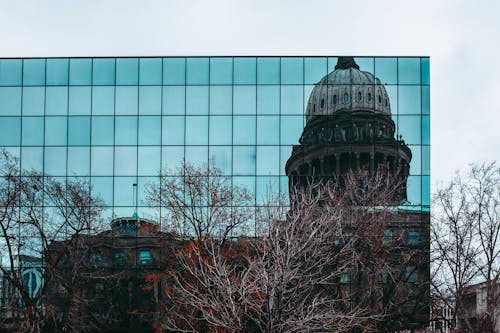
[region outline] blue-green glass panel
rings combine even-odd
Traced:
[[[256,114],[256,86],[252,85],[250,86],[239,85],[241,86],[234,86],[233,101],[233,114]]]
[[[185,132],[185,116],[163,116],[162,119],[162,145],[180,145],[184,144]]]
[[[161,106],[162,100],[161,92],[162,94],[161,86],[140,86],[139,89],[139,114],[144,115],[161,115]]]
[[[304,128],[303,123],[303,116],[280,116],[280,144],[282,145],[297,144],[302,132],[303,128]]]
[[[208,116],[186,116],[186,145],[208,145]]]
[[[92,59],[70,59],[70,75],[69,79],[70,85],[92,85]]]
[[[115,85],[115,58],[104,58],[102,59],[93,59],[93,85]]]
[[[116,115],[136,115],[138,112],[138,86],[116,86],[116,107],[115,111]]]
[[[136,203],[134,197],[134,193],[135,189],[133,184],[137,184],[137,177],[115,177],[114,182],[114,206],[135,206]],[[126,215],[132,215],[132,209],[130,209],[130,213]]]
[[[422,122],[422,144],[429,145],[430,143],[430,116],[422,116],[421,120]]]
[[[93,197],[97,197],[101,198],[106,206],[112,206],[113,202],[113,177],[91,177],[91,193]]]
[[[116,61],[116,85],[138,85],[139,63],[137,58],[117,58]]]
[[[430,90],[429,86],[421,86],[421,111],[422,114],[430,114]]]
[[[304,84],[315,84],[319,82],[327,73],[327,58],[323,57],[319,58],[304,58]]]
[[[421,86],[409,86],[399,85],[399,114],[412,114],[417,115],[421,113]]]
[[[46,87],[46,106],[45,111],[46,115],[66,115],[68,111],[68,87]]]
[[[91,101],[92,95],[91,90],[91,86],[80,86],[76,87],[69,87],[69,115],[90,115],[91,111]]]
[[[208,146],[186,146],[185,151],[185,158],[186,162],[198,167],[206,166],[208,161]]]
[[[279,185],[280,189],[280,194],[283,198],[283,204],[288,206],[289,204],[289,196],[288,177],[286,176],[280,176],[279,179],[280,184]]]
[[[44,115],[45,99],[45,87],[23,87],[22,106],[22,115]]]
[[[9,146],[18,146],[21,141],[21,117],[0,117],[0,145]]]
[[[115,147],[115,176],[133,176],[137,174],[137,147]]]
[[[374,74],[374,58],[372,57],[356,57],[355,60],[356,64],[358,65],[360,70],[363,71],[370,72],[368,73]]]
[[[328,73],[332,72],[335,68],[336,65],[338,61],[338,57],[328,57],[327,60],[327,67],[328,67],[327,71]]]
[[[280,84],[280,58],[257,58],[257,84]]]
[[[21,154],[21,159],[22,163],[21,167],[23,172],[28,172],[32,171],[43,172],[43,153],[44,147],[22,147]]]
[[[425,175],[430,175],[430,146],[422,146],[422,174]]]
[[[249,193],[252,198],[255,198],[256,177],[254,176],[233,176],[232,178],[233,184],[233,188],[245,188]],[[254,204],[253,199],[250,205]]]
[[[66,145],[67,141],[67,117],[45,117],[45,145]]]
[[[137,145],[137,116],[115,116],[115,145]]]
[[[162,58],[141,58],[139,65],[140,70],[139,77],[139,85],[162,85]]]
[[[74,176],[90,176],[90,147],[68,147],[68,165],[67,174]]]
[[[9,154],[17,160],[15,160],[12,161],[13,165],[14,165],[19,169],[21,163],[20,158],[21,154],[20,149],[22,147],[16,146],[18,147],[5,147],[1,148],[3,149]],[[8,171],[4,168],[0,168],[0,175],[6,175]],[[15,172],[17,176],[18,174],[19,176],[20,172]]]
[[[0,86],[20,86],[22,82],[22,68],[23,64],[21,59],[2,59],[0,62]]]
[[[166,175],[175,175],[179,174],[181,170],[178,169],[184,160],[184,146],[163,146],[162,149],[162,159],[161,163],[162,173]]]
[[[300,85],[295,85],[293,86],[281,86],[281,114],[291,114],[300,115],[304,114],[303,107],[303,87]]]
[[[286,178],[288,179],[288,177],[286,177],[285,169],[285,165],[287,161],[290,157],[292,153],[292,146],[290,145],[284,145],[280,146],[280,174]],[[288,181],[287,179],[287,183],[288,185]],[[287,190],[288,192],[288,188],[287,186]]]
[[[66,176],[67,152],[67,147],[45,147],[44,158],[44,173],[49,176]]]
[[[256,116],[233,116],[233,145],[256,145]]]
[[[163,88],[163,114],[172,115],[185,115],[185,86],[168,86]]]
[[[147,190],[149,186],[153,184],[159,188],[160,184],[159,177],[157,177],[159,169],[159,164],[156,173],[151,177],[138,177],[137,185],[138,197],[138,211],[137,209],[138,216],[144,217],[150,219],[154,221],[161,221],[159,217],[159,211],[158,207],[152,207],[148,206],[147,199]]]
[[[421,203],[421,177],[423,176],[414,176],[410,175],[407,180],[407,193],[408,201],[413,205],[420,205]]]
[[[23,72],[23,86],[38,86],[45,85],[45,75],[46,59],[24,59]]]
[[[280,85],[258,85],[257,88],[257,114],[265,114],[278,115],[280,112]]]
[[[21,87],[0,87],[0,116],[9,115],[21,115]]]
[[[303,58],[296,58],[293,57],[289,58],[281,58],[281,84],[303,84],[304,78],[303,74],[304,72],[304,67]]]
[[[104,86],[102,87],[92,87],[92,115],[113,115],[115,112],[115,86]]]
[[[191,115],[204,115],[208,114],[209,100],[209,93],[208,86],[187,86],[186,89],[186,114]]]
[[[210,114],[219,115],[232,115],[232,86],[210,86],[210,94],[209,98],[210,102]]]
[[[265,205],[269,202],[270,198],[276,197],[279,189],[279,177],[273,176],[256,176],[256,205]]]
[[[279,146],[257,146],[257,175],[279,175],[280,161]]]
[[[398,95],[398,86],[396,85],[386,85],[385,88],[389,98],[389,101],[392,115],[394,116],[401,112],[399,109],[399,105],[398,100],[399,102]],[[408,103],[408,100],[406,100],[405,105],[409,104]],[[414,107],[413,106],[409,105],[410,109]]]
[[[47,59],[46,66],[46,85],[68,85],[69,59]]]
[[[257,116],[257,145],[279,145],[280,141],[279,134],[279,127],[280,125],[279,120],[279,116]]]
[[[234,58],[234,84],[255,84],[257,75],[256,68],[256,58],[251,57],[249,58]]]
[[[140,116],[139,119],[139,145],[161,145],[161,116]]]
[[[420,175],[422,170],[421,165],[422,167],[422,156],[421,145],[410,145],[409,147],[412,153],[412,158],[410,164],[410,174],[413,175]]]
[[[232,84],[233,68],[233,59],[228,57],[226,58],[210,58],[210,84]]]
[[[181,85],[185,84],[186,80],[185,78],[186,74],[186,58],[163,58],[163,84],[168,85]]]
[[[421,68],[421,84],[424,85],[429,85],[430,83],[430,75],[429,58],[421,58],[421,64],[420,62]]]
[[[94,176],[112,176],[114,168],[114,158],[113,147],[107,146],[103,147],[91,147],[91,174]]]
[[[209,141],[210,145],[232,145],[232,116],[210,116],[209,133]]]
[[[113,145],[114,141],[114,116],[92,116],[92,129],[91,133],[92,139],[92,145]]]
[[[71,116],[68,120],[68,145],[90,145],[90,116]]]
[[[22,145],[34,145],[39,146],[43,145],[44,141],[43,134],[44,136],[44,117],[22,117]]]
[[[421,73],[420,68],[420,58],[398,58],[398,84],[420,84]]]
[[[256,159],[256,146],[233,146],[233,175],[255,175]]]
[[[398,131],[399,135],[401,135],[403,140],[408,144],[421,144],[421,120],[419,116],[411,116],[406,115],[402,116],[399,116],[398,121]]]
[[[186,85],[205,85],[209,83],[209,62],[208,58],[188,58],[186,62]]]
[[[422,176],[421,180],[422,184],[422,205],[430,205],[430,176]]]
[[[159,146],[155,147],[138,147],[138,170],[139,175],[154,176],[159,175],[160,169],[160,147]]]
[[[375,58],[375,76],[380,80],[382,84],[397,84],[397,58]]]
[[[221,170],[223,175],[231,175],[232,169],[232,146],[209,146],[210,166],[215,167]]]

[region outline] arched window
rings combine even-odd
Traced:
[[[333,105],[336,105],[337,103],[337,97],[336,93],[333,97]]]
[[[368,102],[371,102],[372,96],[370,92],[367,94],[367,98]]]
[[[343,99],[343,103],[346,104],[347,104],[349,100],[349,96],[347,92],[345,94],[344,92]]]
[[[360,92],[358,92],[357,97],[357,101],[360,102],[362,98],[362,93]]]
[[[378,95],[378,102],[381,103],[382,103],[381,95]]]
[[[324,106],[324,99],[321,99],[320,106],[322,110]]]
[[[388,100],[386,97],[385,101],[385,105],[387,108],[388,104]]]
[[[313,113],[317,112],[316,111],[316,106],[317,105],[313,104]]]

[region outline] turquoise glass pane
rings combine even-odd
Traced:
[[[303,128],[304,128],[303,123],[303,116],[280,116],[280,144],[283,145],[297,144],[302,132]]]
[[[233,146],[233,175],[255,175],[256,159],[256,146]]]
[[[430,175],[430,146],[422,146],[422,174],[425,175]]]
[[[74,176],[90,176],[90,147],[68,147],[68,165],[67,174]]]
[[[68,120],[68,145],[90,145],[90,116],[71,116]]]
[[[257,114],[265,114],[278,115],[280,112],[280,85],[266,85],[262,86],[258,85],[257,88]]]
[[[162,93],[161,86],[140,86],[139,89],[139,114],[144,115],[160,115],[161,111]]]
[[[114,141],[114,116],[93,116],[92,119],[92,129],[91,133],[92,139],[92,145],[113,145]]]
[[[92,85],[92,59],[70,59],[70,73],[69,79],[70,85]]]
[[[255,199],[256,185],[256,177],[254,176],[232,176],[233,184],[233,188],[243,188],[247,190],[253,199],[254,197]],[[251,202],[250,205],[254,205],[254,202]]]
[[[280,148],[280,174],[286,178],[286,182],[288,185],[288,177],[286,177],[285,170],[285,165],[287,161],[290,157],[292,153],[292,146],[290,145],[282,145]],[[287,190],[288,192],[288,188],[287,186]]]
[[[232,145],[232,116],[210,116],[209,133],[209,141],[210,145]]]
[[[45,145],[66,145],[67,141],[67,117],[45,117]]]
[[[256,145],[256,116],[233,116],[233,145]]]
[[[233,114],[256,114],[256,86],[253,85],[249,86],[239,85],[241,86],[234,86],[233,99]]]
[[[221,170],[222,175],[231,175],[232,165],[232,146],[209,146],[209,154],[210,158],[209,162],[211,167],[215,167]]]
[[[257,146],[257,164],[256,162],[257,167],[256,172],[257,170],[257,175],[279,175],[280,164],[279,157],[279,146]],[[277,190],[277,185],[276,187],[272,187]]]
[[[328,57],[327,60],[327,65],[328,67],[327,72],[329,73],[333,71],[338,61],[338,57]]]
[[[398,84],[420,84],[421,73],[420,70],[420,58],[398,58]]]
[[[188,86],[186,89],[186,114],[191,115],[208,115],[209,99],[209,93],[208,86]]]
[[[430,87],[428,86],[421,86],[421,110],[422,114],[429,114],[430,112]]]
[[[397,58],[375,58],[375,76],[380,80],[382,84],[397,84]]]
[[[39,146],[43,145],[44,141],[44,117],[22,117],[22,145],[32,145]]]
[[[185,86],[168,86],[163,88],[163,114],[172,115],[185,115]]]
[[[319,82],[327,73],[327,59],[323,57],[319,58],[304,58],[304,84],[314,84]]]
[[[137,116],[115,116],[115,145],[137,145]]]
[[[0,87],[0,116],[9,115],[21,115],[21,87]]]
[[[374,58],[372,57],[357,57],[356,56],[355,61],[361,71],[370,72],[368,73],[374,74]]]
[[[46,115],[66,115],[68,111],[68,87],[46,87],[46,107],[45,111]]]
[[[430,83],[430,77],[429,58],[421,58],[421,84],[425,85],[429,85]]]
[[[257,84],[280,84],[280,58],[257,58]]]
[[[20,86],[22,82],[22,69],[23,63],[21,59],[2,59],[0,62],[0,86]]]
[[[422,176],[421,180],[422,182],[422,205],[430,205],[430,176]]]
[[[233,74],[233,62],[232,58],[226,57],[228,58],[210,58],[210,84],[232,84]]]
[[[234,58],[234,84],[255,84],[257,75],[256,68],[256,58]]]
[[[97,115],[113,115],[115,112],[115,87],[113,86],[94,87],[92,89],[92,114]]]
[[[91,174],[95,176],[112,176],[114,168],[114,160],[113,147],[91,147]]]
[[[116,85],[137,85],[138,83],[139,67],[139,63],[137,58],[117,58],[116,61]]]
[[[92,90],[91,86],[81,86],[77,87],[69,87],[69,115],[90,115],[91,111],[91,95],[92,97],[91,90]]]
[[[197,167],[207,166],[208,156],[208,146],[186,146],[185,151],[185,159],[187,163],[190,163]]]
[[[186,145],[208,145],[208,116],[186,116]]]
[[[163,58],[163,84],[168,85],[181,85],[185,84],[186,80],[185,76],[186,76],[186,58]]]
[[[114,182],[114,206],[135,206],[135,202],[133,193],[135,190],[133,184],[137,184],[137,180],[136,177],[115,177]],[[129,213],[121,216],[128,216],[132,215],[133,208],[130,207]]]
[[[45,87],[23,87],[22,106],[22,115],[44,115],[45,99]]]
[[[304,71],[304,67],[303,58],[281,58],[281,84],[303,84],[304,79],[303,75]]]
[[[300,115],[304,114],[303,107],[303,87],[300,85],[295,85],[293,86],[281,86],[281,114],[294,115]]]
[[[421,86],[409,86],[399,85],[399,114],[408,114],[419,115],[421,112]]]
[[[270,197],[275,197],[278,191],[279,187],[279,177],[275,176],[256,176],[256,205],[266,205],[269,201]]]
[[[389,103],[391,110],[391,114],[394,116],[401,112],[399,109],[398,88],[402,86],[394,85],[386,85],[385,88],[389,98]],[[406,98],[404,100],[404,106],[410,108],[405,110],[405,112],[411,112],[412,108],[414,111],[415,107],[415,106],[411,104],[415,101],[410,99]]]
[[[181,116],[163,116],[162,119],[162,145],[180,145],[184,144],[185,132],[184,134],[185,128],[185,117]]]
[[[279,145],[280,141],[279,134],[279,116],[257,116],[257,145]]]
[[[102,199],[107,206],[112,206],[113,202],[113,177],[91,177],[91,192],[92,196],[98,197]]]
[[[93,59],[93,85],[115,85],[115,59],[111,58],[111,59],[104,58],[102,59]]]
[[[422,116],[422,144],[430,145],[430,116]]]
[[[43,153],[44,147],[22,147],[21,154],[22,170],[27,172],[32,171],[43,172]]]
[[[47,59],[46,66],[46,85],[68,85],[69,59]]]
[[[23,86],[38,86],[45,85],[45,73],[46,59],[24,59],[23,72]]]
[[[0,145],[7,146],[18,146],[21,141],[21,117],[0,117]]]
[[[67,147],[45,147],[44,158],[44,173],[49,176],[66,176],[67,154]]]
[[[398,121],[398,131],[399,135],[401,135],[403,140],[408,144],[421,144],[421,120],[419,116],[409,116],[405,115],[403,116],[399,116]]]
[[[409,147],[412,153],[412,158],[410,164],[410,174],[413,175],[419,175],[423,172],[421,172],[422,168],[422,156],[421,145],[411,145]]]
[[[161,165],[163,174],[168,175],[174,175],[179,174],[180,170],[178,168],[184,160],[184,146],[163,146],[162,149],[162,158]]]
[[[421,203],[421,177],[423,176],[414,176],[410,175],[408,178],[407,183],[407,198],[411,205],[420,205]]]
[[[160,169],[160,146],[156,147],[138,147],[138,170],[139,175],[143,175],[152,176],[159,175]]]
[[[139,119],[139,145],[161,145],[161,116],[140,116]]]
[[[136,115],[138,112],[138,86],[116,86],[116,107],[115,111],[116,115]]]
[[[186,62],[186,85],[197,85],[201,84],[204,85],[209,83],[209,62],[208,58],[188,58]]]
[[[228,115],[232,114],[232,86],[210,86],[210,94],[209,98],[210,102],[210,114],[217,115]]]
[[[115,147],[115,176],[135,176],[137,173],[137,147]]]
[[[162,58],[141,58],[139,65],[139,85],[162,85]]]

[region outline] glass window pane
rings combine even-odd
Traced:
[[[295,114],[300,115],[304,114],[303,109],[303,87],[299,85],[294,86],[281,86],[281,114]]]
[[[115,86],[105,86],[103,87],[93,87],[92,94],[92,114],[97,115],[113,115],[115,111],[114,109],[115,99]]]
[[[430,175],[430,146],[422,146],[422,174],[425,175]]]
[[[260,84],[257,88],[257,114],[274,114],[278,115],[280,112],[280,86],[276,85],[260,86]]]
[[[92,145],[113,145],[114,141],[114,116],[93,116],[92,119]]]
[[[234,128],[233,135],[233,144],[238,145],[254,145],[256,142],[256,116],[233,116],[233,124]]]
[[[233,175],[255,175],[256,159],[256,146],[233,146]]]
[[[22,66],[23,64],[21,59],[0,59],[0,86],[20,86],[22,81]]]
[[[115,111],[117,115],[136,115],[138,112],[138,86],[127,86],[125,87],[121,86],[116,86],[116,109]]]
[[[257,75],[256,70],[256,58],[251,57],[249,58],[234,58],[234,84],[255,84]]]
[[[91,195],[103,199],[105,205],[111,206],[113,203],[113,177],[92,177],[91,180]]]
[[[116,85],[138,85],[138,58],[117,58],[116,61]]]
[[[184,144],[185,117],[181,116],[164,116],[162,120],[162,145],[180,145]]]
[[[429,85],[430,83],[430,75],[429,70],[430,72],[429,63],[429,58],[421,58],[421,84],[424,85]]]
[[[408,201],[413,205],[420,205],[421,203],[421,176],[409,176],[407,180],[407,193]]]
[[[133,184],[137,184],[137,180],[136,177],[114,177],[114,206],[135,206],[134,194],[135,188]],[[132,215],[132,210],[135,208],[131,208],[129,215]]]
[[[338,61],[338,57],[328,57],[327,60],[327,67],[328,65],[327,73],[333,72]]]
[[[22,145],[34,145],[39,146],[43,145],[44,125],[44,117],[22,117]]]
[[[397,58],[375,58],[375,76],[380,79],[382,84],[397,84]]]
[[[405,86],[399,85],[399,114],[412,114],[416,115],[420,114],[421,110],[421,105],[420,86]]]
[[[228,58],[210,58],[210,84],[232,84],[232,78],[233,62],[232,58],[226,57]]]
[[[422,116],[421,120],[422,122],[422,144],[430,145],[430,116]]]
[[[138,161],[139,175],[144,176],[152,176],[159,175],[160,167],[160,147],[138,147]]]
[[[233,188],[244,188],[249,191],[250,195],[254,198],[255,198],[255,189],[256,177],[254,176],[248,176],[244,177],[238,176],[234,176],[232,177],[233,183]]]
[[[430,205],[430,176],[422,176],[421,179],[422,183],[421,187],[422,191],[422,205]]]
[[[186,116],[186,145],[208,145],[208,116]]]
[[[161,115],[161,86],[141,86],[139,89],[139,114],[156,115]]]
[[[257,116],[257,144],[272,145],[279,145],[279,116]]]
[[[211,145],[232,145],[232,116],[210,116],[210,122],[209,127],[210,125],[209,141]]]
[[[139,81],[141,85],[162,85],[162,58],[141,58],[139,63],[140,68]]]
[[[71,116],[68,120],[68,143],[71,147],[71,145],[90,145],[90,116]]]
[[[303,73],[304,69],[303,58],[281,58],[281,84],[303,84]]]
[[[93,59],[93,85],[115,85],[115,59],[113,58],[110,59],[105,58],[101,59]]]
[[[91,110],[91,86],[83,86],[81,87],[69,87],[69,114],[74,115],[89,115]]]
[[[303,116],[280,116],[280,123],[281,126],[280,131],[280,144],[282,145],[297,144],[302,132],[303,128]]]
[[[208,165],[208,146],[186,146],[185,151],[185,158],[186,162],[192,164],[196,167],[200,167]]]
[[[68,59],[47,59],[46,64],[46,85],[68,85],[68,67],[69,63]]]
[[[429,86],[421,86],[422,90],[421,91],[422,96],[421,97],[421,103],[422,107],[421,110],[422,114],[429,114],[430,112],[430,91]]]
[[[290,145],[283,145],[285,146],[280,146],[280,174],[286,178],[286,184],[288,184],[288,177],[286,177],[285,170],[285,165],[287,161],[290,157],[292,153],[292,146]],[[288,193],[288,187],[286,187],[286,193]]]
[[[41,85],[45,85],[45,65],[46,59],[24,59],[23,80],[23,85],[26,86]]]
[[[280,58],[257,58],[257,84],[280,84]]]
[[[67,141],[67,117],[46,117],[45,122],[45,145],[66,145]]]
[[[398,58],[398,84],[420,84],[420,79],[421,75],[420,68],[420,58]]]
[[[168,85],[181,85],[185,84],[186,60],[185,58],[163,58],[163,84]]]
[[[113,158],[113,147],[91,147],[91,174],[97,176],[112,176],[113,174],[114,159]]]
[[[398,87],[400,87],[401,86],[393,85],[386,85],[385,88],[389,98],[390,107],[392,116],[394,116],[401,112],[399,110],[398,95]]]
[[[115,145],[137,145],[137,116],[116,116],[115,119]]]
[[[115,176],[131,176],[137,174],[137,147],[115,147]]]
[[[0,145],[7,146],[18,146],[21,141],[21,117],[0,117]]]
[[[68,167],[67,174],[74,176],[90,176],[90,147],[68,147]]]
[[[232,86],[210,86],[210,94],[209,98],[210,102],[210,114],[216,114],[218,115],[223,114],[228,115],[232,114]]]
[[[279,175],[279,167],[280,161],[279,146],[257,146],[257,175]]]
[[[162,155],[161,168],[162,172],[166,175],[175,175],[179,173],[178,166],[179,168],[184,160],[184,146],[166,146],[162,148]]]
[[[372,57],[357,57],[356,56],[355,61],[358,65],[359,66],[361,71],[365,71],[370,73],[373,74],[374,72],[374,58]]]
[[[0,116],[7,115],[21,115],[21,87],[0,87]]]
[[[139,145],[161,145],[161,116],[140,116],[139,119]]]
[[[402,139],[408,144],[421,144],[421,120],[419,116],[408,116],[399,116],[398,121],[398,135],[402,135]]]
[[[186,68],[187,77],[186,84],[190,85],[207,84],[209,83],[209,65],[208,58],[188,58],[186,63],[187,69]]]
[[[264,205],[268,203],[270,198],[276,195],[279,189],[279,177],[271,176],[257,176],[256,179],[256,201],[257,205]]]
[[[208,86],[187,86],[186,89],[186,114],[195,115],[204,115],[208,114],[208,108],[209,104],[208,99]]]
[[[413,175],[420,175],[422,168],[421,170],[422,161],[421,156],[422,158],[421,151],[421,147],[423,146],[417,145],[410,145],[409,147],[412,153],[412,158],[410,164],[410,174]]]
[[[44,115],[45,97],[45,87],[25,87],[23,89],[22,100],[23,98],[22,105],[22,111],[23,115]]]
[[[92,59],[70,59],[70,85],[91,85],[92,81]]]
[[[185,115],[185,86],[168,86],[163,88],[163,114],[176,115]]]
[[[304,69],[305,73],[304,84],[315,84],[319,82],[327,73],[327,59],[323,57],[319,58],[304,58]]]
[[[252,85],[253,86],[246,86],[240,85],[242,86],[234,86],[234,103],[233,101],[234,108],[233,110],[234,114],[256,114],[256,86]]]
[[[22,147],[21,152],[22,169],[25,171],[32,171],[43,172],[43,147]]]
[[[211,167],[215,167],[221,170],[223,175],[231,175],[232,167],[232,146],[210,146],[209,151]]]
[[[66,155],[67,147],[45,147],[44,162],[44,173],[49,176],[66,176]]]
[[[46,107],[45,111],[46,115],[66,115],[68,111],[68,87],[46,87]]]

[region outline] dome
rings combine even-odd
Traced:
[[[389,98],[385,88],[377,77],[368,72],[360,70],[353,57],[339,57],[335,70],[324,77],[316,84],[312,91],[307,105],[306,116],[307,122],[313,117],[319,115],[331,115],[337,112],[344,111],[370,111],[391,115]]]

